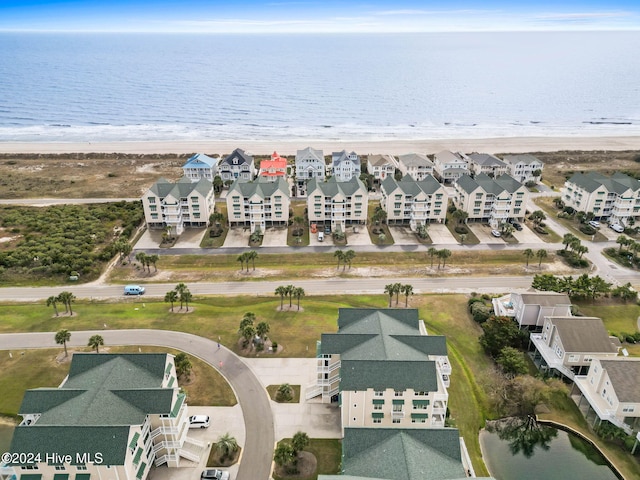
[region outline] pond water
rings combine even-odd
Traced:
[[[484,429],[480,434],[480,441],[484,458],[491,475],[498,480],[578,480],[617,480],[616,476],[606,463],[597,450],[580,438],[563,431],[550,427],[537,425],[532,428],[523,425],[519,427],[498,428],[491,432]]]

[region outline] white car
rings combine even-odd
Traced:
[[[206,415],[194,415],[189,417],[189,428],[208,428],[210,421],[210,417]]]
[[[589,225],[594,228],[598,228],[600,227],[600,223],[597,221],[593,221],[593,220],[588,222]]]
[[[201,476],[201,480],[229,480],[230,476],[229,471],[224,471],[217,469],[207,469],[202,472]]]
[[[609,225],[611,229],[618,233],[623,233],[625,229],[624,228],[621,224],[615,223],[616,224],[611,224]]]
[[[497,230],[492,230],[491,233],[494,237],[501,237],[501,232]]]

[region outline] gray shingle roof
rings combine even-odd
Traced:
[[[462,189],[469,194],[473,192],[479,188],[478,183],[469,175],[464,175],[458,179],[456,183]]]
[[[612,343],[601,319],[596,317],[550,317],[558,332],[565,350],[567,352],[604,353],[616,353],[617,350]]]
[[[378,166],[391,165],[395,167],[397,163],[394,158],[390,155],[383,155],[378,154],[374,155],[370,155],[367,160],[368,164],[372,166]]]
[[[398,161],[408,167],[433,167],[433,163],[427,155],[416,153],[410,153],[398,156]]]
[[[467,164],[467,162],[460,153],[455,153],[448,150],[444,150],[435,154],[435,158],[442,163],[462,163]]]
[[[238,192],[244,197],[250,197],[257,194],[262,199],[273,196],[277,191],[287,198],[290,197],[288,183],[284,178],[280,177],[275,181],[264,178],[260,178],[256,181],[251,181],[249,182],[238,179],[231,185],[228,195],[230,195],[234,192]]]
[[[520,294],[516,293],[513,295],[520,295],[524,304],[531,305],[551,306],[562,305],[571,305],[571,302],[567,294],[562,293],[548,292],[532,292],[530,293],[524,293]]]
[[[254,158],[250,155],[246,154],[244,150],[237,148],[228,156],[221,160],[220,164],[225,164],[234,165],[233,161],[235,157],[238,160],[237,165],[247,164],[249,165],[254,164]]]
[[[538,158],[530,154],[517,154],[513,155],[503,155],[503,161],[513,165],[521,162],[525,164],[529,165],[534,162],[542,163]]]
[[[640,403],[640,375],[640,359],[624,358],[619,359],[603,360],[600,361],[603,368],[607,371],[619,402],[626,403]]]
[[[438,375],[435,362],[427,360],[407,361],[377,360],[349,360],[341,359],[340,374],[340,391],[384,390],[388,389],[401,390],[413,389],[415,391],[433,392],[438,390],[438,384],[437,379]]]
[[[299,161],[303,159],[308,160],[312,160],[310,159],[316,160],[320,162],[325,163],[323,154],[322,150],[313,149],[312,147],[308,147],[301,150],[297,150],[296,161]]]
[[[448,428],[410,429],[377,428],[345,428],[343,442],[343,471],[347,475],[394,480],[446,480],[462,478],[466,475],[462,464],[458,429]]]
[[[195,183],[186,177],[181,177],[177,182],[173,183],[161,177],[155,184],[150,187],[150,191],[160,198],[165,198],[170,195],[177,199],[184,198],[190,196],[193,191],[197,192],[206,197],[213,188],[212,182],[203,177]]]
[[[351,196],[359,190],[366,193],[366,188],[360,179],[354,176],[349,180],[345,182],[338,182],[334,176],[325,181],[315,178],[310,179],[307,187],[309,194],[318,188],[324,196],[333,197],[340,193],[341,193],[345,196]]]
[[[589,172],[585,173],[576,173],[567,181],[574,184],[586,191],[590,193],[603,186],[610,192],[621,194],[625,192],[630,188],[637,190],[640,186],[640,182],[634,180],[624,174],[618,173],[611,177],[607,177],[597,172]]]
[[[472,160],[473,163],[483,166],[500,166],[504,167],[506,164],[496,156],[490,154],[473,152],[467,156]]]

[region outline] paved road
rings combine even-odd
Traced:
[[[445,277],[425,278],[415,277],[363,278],[353,279],[341,278],[302,280],[296,280],[295,285],[304,289],[307,295],[336,294],[383,294],[385,285],[398,282],[412,285],[415,293],[443,293],[458,292],[467,293],[471,292],[490,293],[530,287],[533,276],[492,276],[490,277]],[[0,301],[40,301],[59,294],[62,290],[71,291],[77,298],[90,299],[101,299],[119,297],[141,302],[148,297],[163,298],[167,292],[175,288],[176,282],[172,283],[145,284],[146,291],[144,297],[124,297],[122,285],[83,285],[48,287],[12,287],[0,288]],[[193,295],[274,295],[275,289],[286,282],[281,281],[246,281],[210,283],[186,283]]]
[[[246,440],[243,449],[242,461],[239,467],[237,480],[266,480],[270,477],[273,451],[275,446],[275,433],[273,415],[268,397],[260,382],[249,367],[236,355],[224,347],[218,348],[216,342],[187,333],[159,330],[108,330],[106,331],[81,331],[73,332],[68,346],[86,346],[91,335],[98,334],[102,335],[106,345],[151,345],[175,348],[202,359],[221,373],[232,386],[242,410],[246,431]],[[33,348],[59,348],[54,339],[55,332],[0,334],[0,350],[11,350]]]

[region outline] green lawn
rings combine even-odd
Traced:
[[[277,399],[277,392],[280,386],[281,385],[268,385],[266,389],[271,399],[279,403],[300,403],[300,397],[301,385],[291,385],[292,392],[292,396],[291,400],[287,401],[282,401]]]
[[[315,439],[311,438],[309,444],[303,451],[313,453],[317,461],[317,471],[311,475],[305,476],[279,476],[274,472],[273,476],[274,480],[285,480],[289,479],[302,480],[316,480],[319,475],[334,475],[340,473],[341,457],[342,453],[341,441],[336,439]],[[282,439],[282,441],[290,443],[292,438]]]

